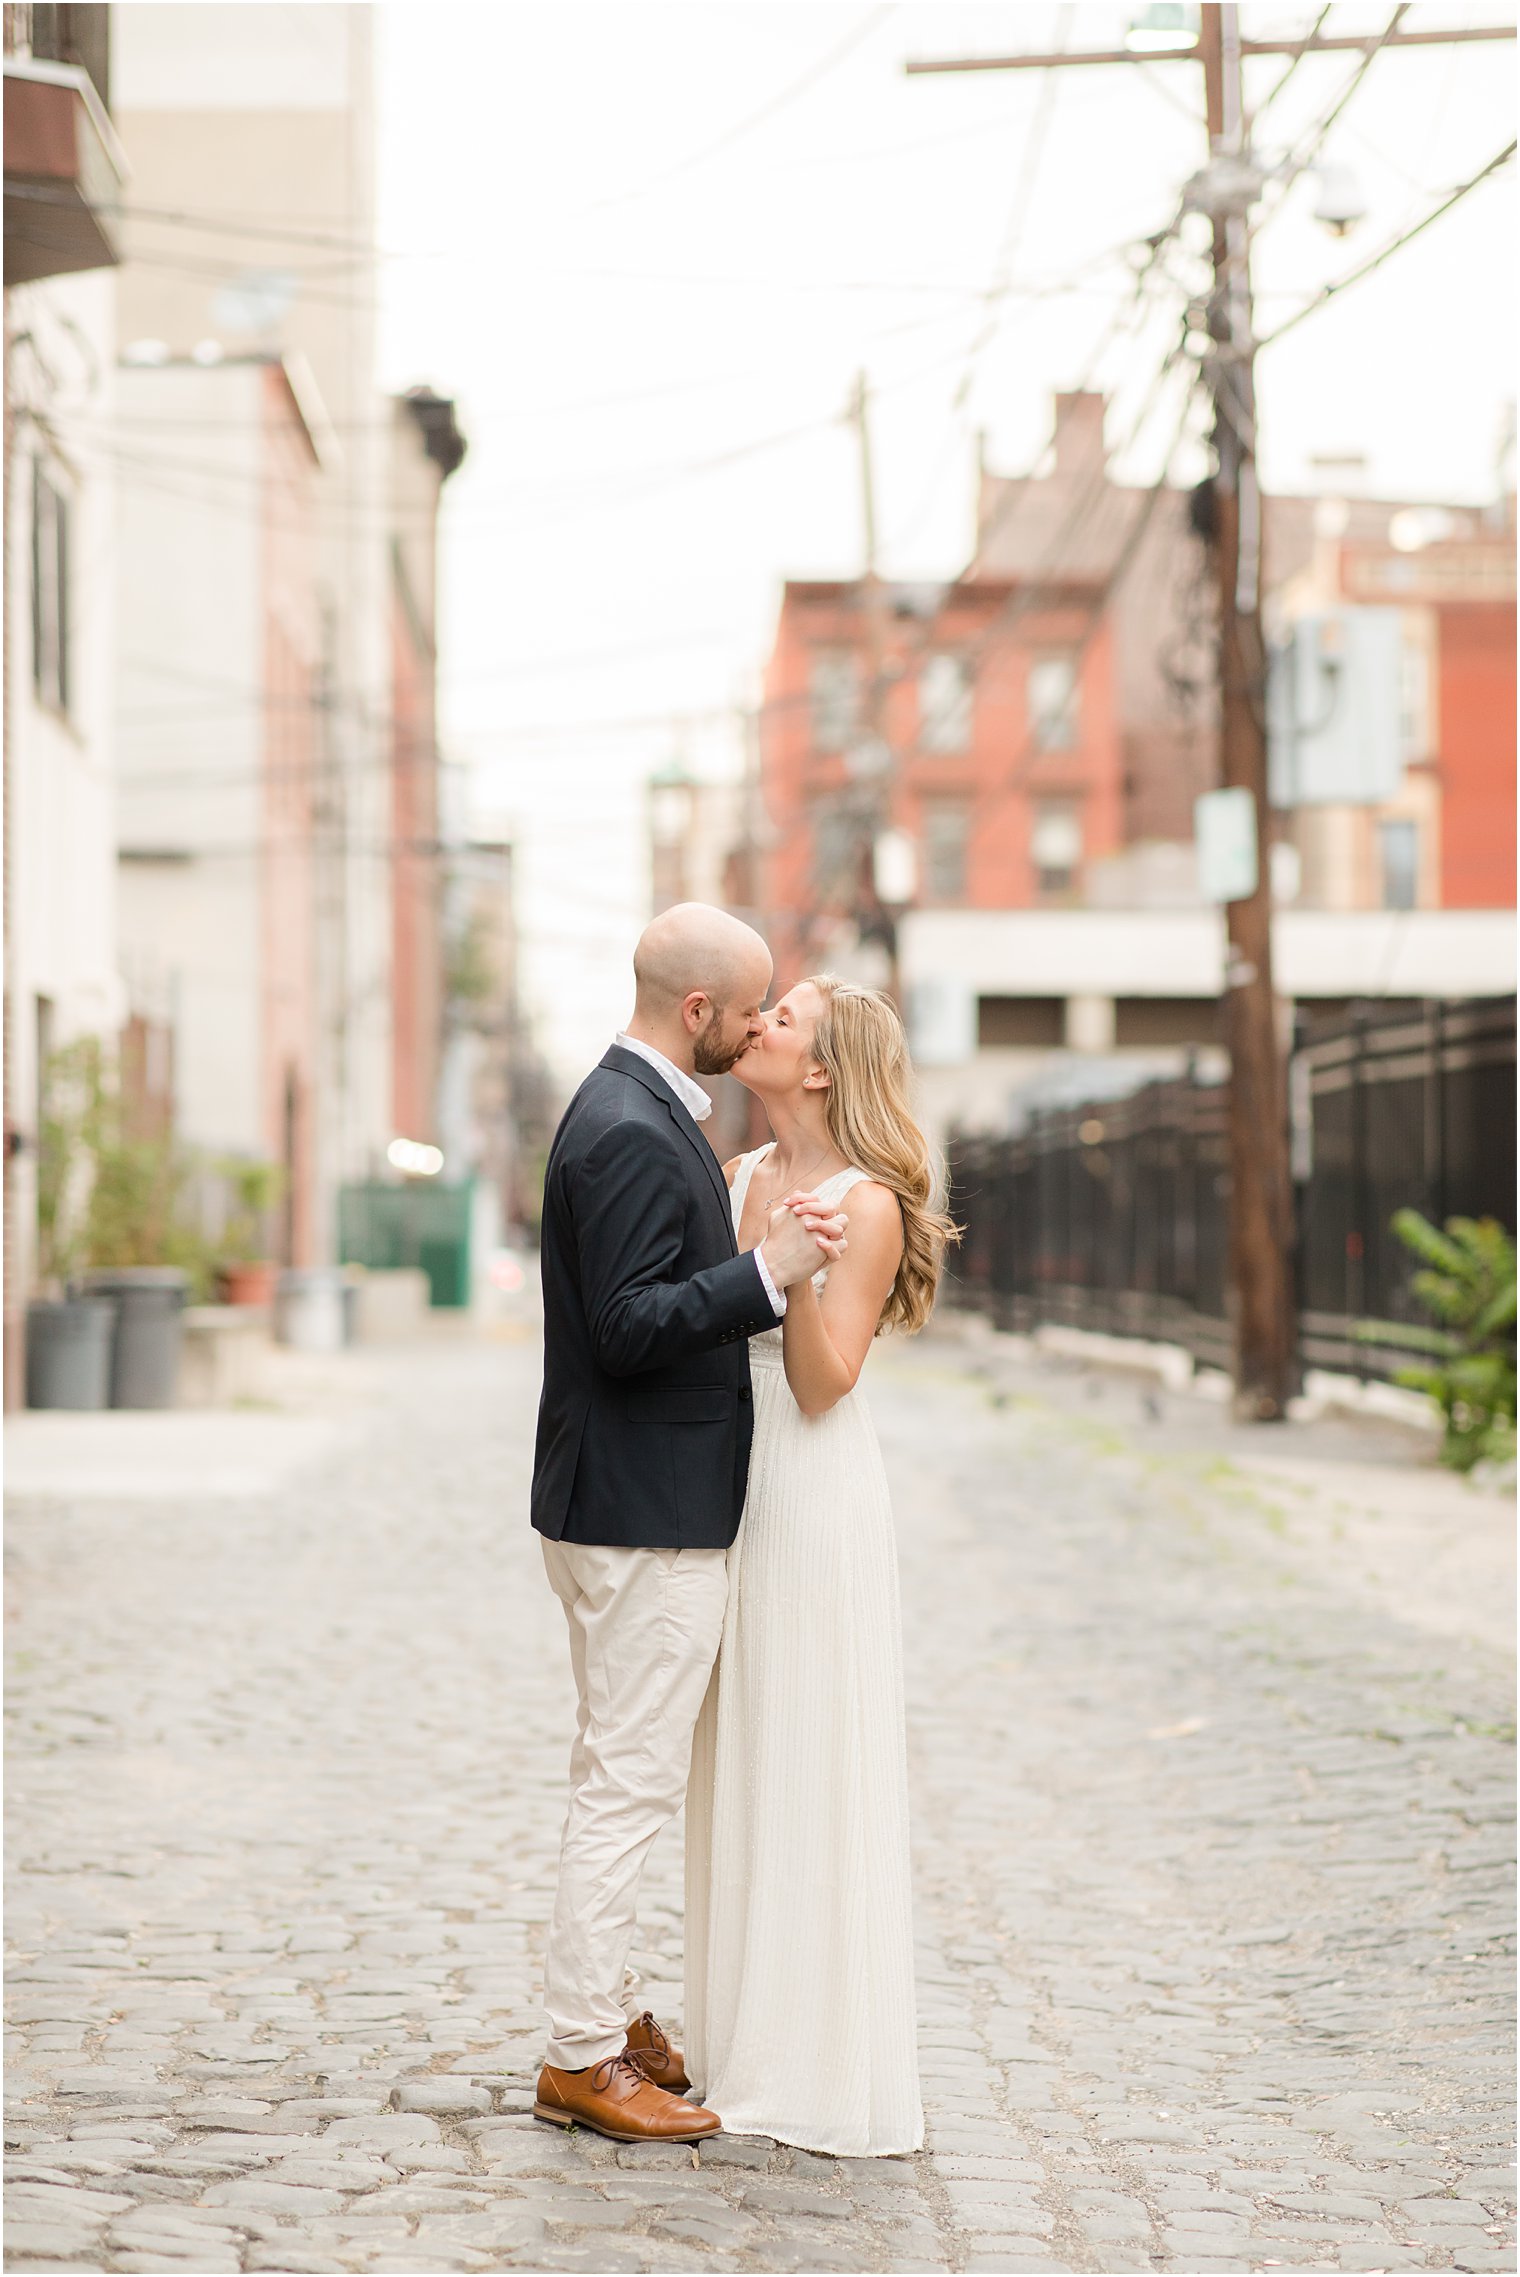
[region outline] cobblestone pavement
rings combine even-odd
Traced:
[[[570,1693],[562,1625],[523,1515],[536,1354],[531,1344],[460,1342],[346,1363],[366,1400],[306,1467],[214,1486],[32,1497],[12,1517],[10,2254],[14,2266],[148,2271],[1512,2269],[1509,2029],[1513,1724],[1503,1650],[1421,1620],[1419,1603],[1337,1579],[1333,1526],[1210,1449],[1167,1443],[1126,1387],[1116,1423],[1041,1392],[982,1348],[944,1336],[872,1363],[902,1537],[919,1900],[922,2052],[931,2148],[916,2161],[819,2160],[749,2138],[643,2152],[549,2131],[526,2115],[539,2051],[538,1970],[562,1797]],[[679,2018],[679,1843],[673,1832],[652,1862],[644,1918],[661,2013]]]

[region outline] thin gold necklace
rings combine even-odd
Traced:
[[[798,1188],[802,1186],[804,1178],[817,1168],[833,1150],[831,1143],[809,1164],[806,1172],[788,1179],[773,1187],[770,1192],[761,1196],[762,1207],[768,1212],[775,1197],[784,1191]]]

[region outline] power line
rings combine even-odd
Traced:
[[[1370,40],[1361,59],[1329,109],[1290,158],[1277,180],[1278,208],[1299,176],[1313,163],[1334,124],[1349,104],[1377,58],[1398,31],[1403,18],[1408,12],[1408,0],[1393,8],[1388,22],[1381,34]]]
[[[1326,4],[1322,6],[1306,39],[1291,57],[1284,69],[1252,116],[1251,125],[1253,131],[1287,87],[1313,42],[1317,41],[1331,12],[1330,0],[1326,0]]]
[[[712,142],[691,153],[648,182],[592,201],[567,217],[573,223],[613,207],[648,197],[722,154],[813,89],[874,31],[878,24],[895,11],[890,3],[875,8],[803,75]]]
[[[560,522],[578,510],[603,513],[720,472],[772,451],[820,436],[843,424],[839,411],[830,411],[798,424],[699,458],[641,470],[619,478],[592,476],[570,487],[515,494],[501,506],[447,513],[448,531],[525,527],[525,508]],[[93,445],[104,461],[117,467],[134,486],[218,512],[241,514],[250,526],[281,528],[307,535],[308,523],[275,513],[267,481],[257,470],[134,452],[120,441]],[[412,525],[428,531],[434,525],[431,507],[410,513],[382,501],[373,505],[352,496],[335,504],[314,477],[313,513],[316,529],[328,533],[346,526],[349,535],[385,537]],[[910,388],[962,359],[960,348],[885,383],[880,392],[889,395]],[[188,478],[188,489],[176,477]]]
[[[1054,115],[1060,84],[1052,73],[1042,78],[1035,117],[1027,140],[1011,206],[996,259],[993,281],[987,293],[985,318],[969,352],[965,369],[952,400],[952,408],[958,411],[967,400],[981,358],[1002,323],[999,311],[1011,281],[1012,266],[1031,200],[1044,146]]]
[[[1464,199],[1515,155],[1517,145],[1513,139],[1504,149],[1414,225],[1393,239],[1376,253],[1340,278],[1327,284],[1295,313],[1256,342],[1259,350],[1280,339],[1327,302],[1370,274]]]

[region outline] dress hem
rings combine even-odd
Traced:
[[[722,2118],[722,2132],[733,2136],[768,2140],[784,2147],[805,2150],[815,2155],[845,2158],[908,2158],[921,2153],[925,2146],[922,2132],[916,2142],[899,2149],[865,2149],[823,2143],[799,2134],[787,2134],[769,2126],[737,2124]]]

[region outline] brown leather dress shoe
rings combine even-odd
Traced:
[[[580,2072],[545,2066],[540,2073],[533,2113],[536,2118],[562,2126],[584,2126],[616,2141],[695,2141],[721,2131],[721,2121],[715,2113],[689,2104],[652,2083],[643,2070],[641,2058],[624,2051]]]
[[[689,2090],[691,2083],[686,2073],[682,2051],[674,2045],[649,2011],[645,2012],[629,2024],[626,2043],[627,2051],[639,2057],[641,2069],[654,2084],[673,2094],[683,2095]]]

